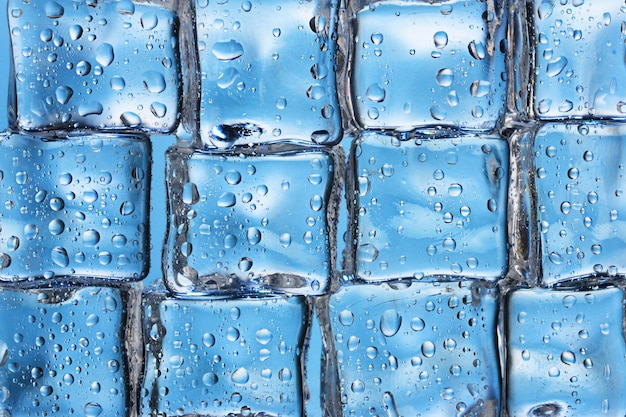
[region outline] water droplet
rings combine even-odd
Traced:
[[[547,76],[554,77],[560,74],[564,70],[568,63],[567,57],[560,56],[548,63],[546,69]]]
[[[103,43],[98,46],[95,52],[96,52],[96,61],[104,67],[108,66],[113,62],[114,58],[114,50],[112,45],[108,43]]]
[[[563,351],[561,355],[561,361],[565,364],[570,366],[575,364],[576,362],[576,358],[574,353],[570,351]]]
[[[436,48],[441,49],[447,46],[448,42],[448,36],[446,32],[444,31],[439,31],[435,33],[433,38],[434,42]]]
[[[224,42],[217,42],[213,45],[212,50],[213,55],[219,60],[224,61],[230,61],[235,59],[243,55],[244,51],[243,46],[238,42],[232,39]]]
[[[372,84],[367,88],[366,93],[367,98],[371,101],[376,102],[380,102],[384,101],[386,94],[385,89],[381,86],[378,84]]]
[[[100,115],[103,111],[103,107],[101,103],[96,101],[81,103],[78,108],[78,112],[81,117],[84,117],[92,115]]]
[[[232,207],[236,205],[236,197],[233,193],[229,192],[225,192],[218,198],[217,205],[224,208],[228,207]]]
[[[436,351],[436,347],[431,341],[427,341],[423,343],[421,347],[421,351],[424,356],[428,358],[433,357]]]
[[[80,76],[84,76],[88,75],[91,71],[91,65],[89,62],[85,61],[80,61],[76,66],[76,74]]]
[[[380,319],[380,329],[383,334],[388,337],[394,336],[399,330],[402,322],[402,318],[400,314],[394,309],[389,309],[384,311]]]
[[[244,384],[248,382],[249,380],[249,374],[248,372],[245,368],[241,367],[237,369],[231,374],[231,379],[234,383],[239,384]]]
[[[67,253],[66,249],[60,246],[57,246],[52,249],[51,254],[51,258],[55,265],[62,267],[67,267],[69,264],[69,257]]]
[[[73,95],[73,91],[70,87],[64,86],[60,86],[56,89],[55,94],[57,101],[61,104],[67,104],[72,96]]]
[[[454,75],[452,70],[448,68],[444,68],[439,70],[436,76],[436,79],[438,84],[443,87],[448,87],[453,84],[454,79]]]
[[[215,385],[218,381],[218,377],[215,373],[211,372],[208,372],[203,375],[202,380],[203,384],[206,386],[211,386]]]
[[[471,95],[478,98],[487,96],[490,92],[490,88],[491,84],[489,81],[481,80],[476,80],[471,84],[470,89]]]
[[[100,235],[96,230],[92,229],[87,229],[83,234],[83,243],[87,246],[95,246],[100,240]]]
[[[146,30],[151,30],[155,28],[158,24],[159,22],[158,17],[155,13],[147,12],[141,16],[140,21],[142,28]]]
[[[290,246],[292,241],[291,237],[289,233],[284,233],[280,235],[280,242],[283,247],[286,248]]]
[[[475,59],[480,60],[484,59],[487,55],[487,51],[485,46],[482,42],[473,40],[469,43],[468,48],[470,55]]]
[[[124,216],[127,216],[132,214],[135,210],[135,204],[130,201],[124,201],[120,207],[120,214]]]
[[[238,267],[241,272],[249,272],[253,265],[253,263],[252,259],[248,257],[245,257],[240,259],[238,263]]]
[[[254,227],[252,227],[247,230],[246,235],[248,241],[251,245],[255,245],[258,244],[261,240],[262,236],[260,230]]]
[[[150,70],[152,71],[147,71],[143,73],[143,84],[146,90],[151,93],[160,93],[166,89],[166,84],[164,76],[158,71]]]
[[[62,17],[64,14],[64,8],[58,3],[54,1],[48,1],[45,6],[45,12],[47,17],[52,19],[56,19]]]

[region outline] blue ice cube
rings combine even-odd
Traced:
[[[169,228],[166,248],[165,267],[166,283],[174,293],[190,295],[211,294],[242,291],[265,292],[272,291],[305,294],[319,294],[325,292],[334,262],[334,210],[335,162],[331,153],[323,150],[315,150],[262,155],[217,153],[197,151],[180,146],[171,148],[168,153]]]
[[[157,415],[250,416],[301,416],[304,405],[301,365],[306,324],[309,318],[308,308],[303,296],[290,297],[189,300],[147,298],[144,307],[147,356],[142,403],[143,415]]]
[[[126,310],[125,297],[120,289],[87,287],[79,289],[66,288],[55,291],[27,291],[0,289],[0,367],[0,415],[17,417],[57,415],[114,416],[129,416],[131,387],[126,356],[126,342],[131,339],[125,330]]]
[[[472,0],[468,1],[377,1],[373,2],[359,1],[351,2],[353,39],[347,40],[352,43],[350,88],[354,115],[357,123],[364,128],[408,129],[417,126],[449,126],[478,131],[491,130],[504,112],[506,89],[505,58],[506,8],[498,0],[492,9],[486,1]]]
[[[624,291],[618,288],[563,290],[550,290],[535,288],[512,291],[508,298],[506,310],[506,358],[507,379],[506,408],[510,417],[533,416],[595,416],[606,415],[621,416],[626,413],[626,400],[623,394],[626,388],[626,346],[624,338]]]
[[[50,139],[17,134],[0,134],[0,194],[3,200],[0,209],[0,281],[46,280],[55,277],[114,279],[138,279],[147,275],[149,250],[148,211],[151,149],[146,138],[135,136],[74,136],[68,139]]]
[[[220,148],[257,143],[282,142],[297,142],[307,144],[334,144],[341,138],[340,111],[335,84],[336,33],[338,0],[320,0],[301,2],[246,0],[238,2],[195,0],[195,17],[201,77],[200,129],[202,145],[208,148]]]
[[[355,190],[348,199],[354,244],[351,259],[356,277],[370,281],[379,281],[397,278],[433,276],[457,276],[492,279],[500,278],[507,269],[507,228],[506,224],[508,173],[508,143],[496,136],[465,136],[443,139],[414,139],[402,141],[393,136],[365,131],[355,142],[352,151],[352,162],[348,183]]]
[[[531,93],[528,105],[528,113],[540,119],[597,118],[626,119],[626,85],[623,81],[626,32],[623,22],[626,18],[626,11],[621,3],[599,0],[555,1],[535,0],[520,3],[520,8],[529,6],[530,15],[528,19],[532,46],[528,54],[521,55],[521,59],[526,60],[532,56],[528,83]],[[515,67],[526,65],[522,62]]]
[[[178,121],[181,82],[177,40],[178,20],[173,11],[150,4],[133,2],[129,0],[111,1],[95,1],[53,0],[41,1],[9,0],[8,5],[15,75],[14,79],[17,105],[17,119],[12,122],[23,130],[71,129],[84,128],[103,130],[139,130],[157,132],[169,132],[175,129]]]
[[[329,415],[360,416],[378,415],[393,416],[408,416],[497,415],[500,402],[500,377],[496,329],[499,296],[496,290],[481,286],[478,281],[443,283],[407,282],[345,286],[330,297],[329,312],[332,335],[330,360],[335,361],[340,387],[341,410],[331,410]]]
[[[626,248],[626,227],[621,218],[626,212],[623,175],[626,162],[624,143],[626,136],[626,125],[596,123],[590,124],[548,124],[539,129],[534,140],[535,167],[532,173],[536,186],[536,209],[541,248],[542,283],[548,284],[589,275],[614,276],[626,272],[626,260],[623,253]]]

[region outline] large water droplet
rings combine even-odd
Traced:
[[[237,384],[244,384],[248,382],[249,378],[249,374],[247,370],[242,367],[237,369],[232,373],[231,378],[232,381]]]
[[[566,57],[561,56],[548,63],[546,68],[546,72],[548,76],[553,77],[559,75],[564,69],[568,65],[568,61]]]
[[[380,319],[380,329],[383,334],[388,337],[394,336],[399,330],[402,322],[402,318],[400,314],[394,309],[389,309],[384,311]]]
[[[215,57],[219,60],[224,61],[228,61],[233,60],[243,55],[244,51],[243,46],[238,42],[232,39],[224,42],[217,42],[213,45],[212,52]]]
[[[114,50],[112,45],[108,43],[101,43],[96,50],[96,61],[101,65],[105,67],[110,65],[114,59]]]
[[[160,93],[166,89],[166,84],[164,76],[158,71],[150,70],[152,71],[147,71],[143,73],[143,84],[146,90],[152,93]]]
[[[433,40],[434,40],[435,47],[441,49],[447,46],[448,42],[448,36],[446,32],[444,31],[439,31],[434,34]]]

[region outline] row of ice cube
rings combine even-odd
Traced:
[[[209,2],[205,0],[157,2],[48,0],[44,1],[9,0],[8,4],[14,66],[13,127],[28,131],[80,129],[157,132],[173,132],[182,119],[184,127],[199,136],[198,145],[211,148],[280,141],[330,145],[340,141],[342,112],[347,126],[404,130],[422,126],[448,126],[474,131],[491,131],[506,112],[542,119],[602,118],[623,120],[626,107],[626,90],[618,76],[624,72],[624,7],[595,0],[568,2],[525,1],[365,2],[350,2],[346,11],[334,0],[287,3],[276,1]]]
[[[535,131],[517,130],[511,135],[512,158],[507,140],[495,135],[463,135],[432,139],[425,135],[407,138],[365,130],[354,140],[346,175],[349,229],[344,237],[348,251],[344,265],[337,265],[337,224],[344,171],[341,150],[286,148],[230,152],[201,151],[179,144],[167,152],[168,231],[164,259],[165,276],[170,289],[179,294],[212,294],[222,292],[276,291],[305,294],[325,293],[335,270],[344,270],[348,279],[376,282],[400,278],[435,279],[451,276],[495,280],[526,262],[532,277],[521,278],[549,285],[588,275],[614,276],[624,273],[625,228],[621,216],[626,211],[622,183],[626,161],[622,151],[626,129],[622,124],[585,123],[581,124],[547,124]],[[4,133],[0,138],[0,215],[0,275],[3,281],[34,281],[61,278],[140,279],[148,275],[149,200],[151,148],[146,137],[128,135],[77,135],[68,140]]]
[[[408,280],[391,283],[346,286],[319,305],[327,350],[323,360],[325,380],[309,379],[303,365],[307,350],[305,336],[310,329],[311,307],[303,296],[230,299],[183,300],[156,294],[140,295],[139,290],[91,287],[61,289],[54,291],[0,290],[0,313],[15,318],[0,323],[0,412],[3,416],[54,415],[116,416],[143,415],[297,416],[314,398],[307,398],[307,385],[320,384],[327,415],[430,415],[500,415],[501,409],[511,416],[548,415],[624,415],[626,403],[623,399],[626,346],[624,338],[624,288],[611,286],[571,290],[513,288],[503,292],[480,281],[428,283]],[[497,332],[498,321],[503,319],[504,333]]]

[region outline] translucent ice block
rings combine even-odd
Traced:
[[[67,139],[54,140],[17,134],[1,134],[0,139],[0,194],[2,201],[0,208],[0,281],[29,281],[59,277],[93,279],[137,279],[147,275],[149,250],[148,235],[148,211],[151,152],[149,142],[138,136],[78,136]]]
[[[365,132],[354,142],[348,185],[355,188],[348,199],[354,246],[350,253],[355,276],[360,279],[375,281],[409,277],[421,278],[425,276],[458,276],[495,279],[503,275],[507,267],[507,230],[506,221],[507,203],[508,149],[507,142],[494,136],[466,136],[444,139],[414,139],[402,141],[391,135]]]
[[[335,360],[339,379],[342,410],[331,411],[328,415],[347,416],[410,416],[497,415],[500,402],[500,378],[496,328],[499,298],[497,291],[480,286],[477,280],[472,283],[409,283],[403,282],[346,286],[330,297],[329,313],[334,349],[330,354],[331,361]]]
[[[306,324],[310,316],[303,296],[285,298],[252,298],[201,300],[147,299],[145,324],[146,328],[147,365],[144,381],[143,416],[156,412],[160,415],[237,416],[302,416],[304,403],[301,368],[301,358]]]
[[[536,183],[536,207],[541,249],[542,283],[549,284],[586,275],[614,276],[626,272],[626,259],[623,254],[626,247],[626,224],[622,218],[626,210],[623,179],[626,156],[624,141],[626,137],[626,126],[615,124],[583,124],[577,125],[547,124],[537,132],[533,147],[535,155],[535,170],[530,173]]]
[[[200,131],[202,144],[208,148],[226,148],[231,146],[283,141],[310,144],[334,144],[341,136],[340,112],[335,84],[335,59],[338,0],[297,1],[293,2],[249,0],[234,2],[195,0],[195,16],[201,77]]]
[[[9,0],[8,5],[14,66],[17,115],[14,124],[25,131],[85,128],[103,130],[138,130],[158,132],[169,132],[176,128],[178,120],[181,81],[177,39],[178,21],[174,12],[154,5],[127,0],[113,1],[93,1],[55,0],[43,1]]]
[[[174,293],[192,295],[247,291],[319,294],[325,292],[334,262],[333,249],[335,209],[335,162],[331,153],[321,150],[293,151],[257,156],[253,154],[226,154],[197,151],[183,147],[173,147],[168,152],[167,183],[169,200],[169,227],[164,265],[167,285]]]
[[[126,302],[122,292],[116,289],[88,287],[74,290],[66,289],[55,292],[0,290],[0,415],[16,417],[61,415],[110,416],[123,417],[129,415],[130,388],[125,343]]]
[[[506,408],[509,416],[623,416],[626,412],[626,401],[623,394],[626,387],[626,348],[623,323],[624,313],[624,291],[617,288],[555,291],[535,288],[514,291],[509,295],[506,310],[507,391]]]
[[[504,112],[506,90],[505,57],[506,9],[501,1],[471,1],[351,1],[353,39],[348,40],[352,46],[350,86],[354,116],[358,124],[364,128],[406,129],[417,126],[449,126],[479,131],[491,130]]]
[[[620,2],[597,0],[555,1],[534,0],[520,3],[520,7],[529,6],[530,48],[529,55],[520,55],[525,62],[531,56],[528,83],[531,90],[528,113],[540,119],[593,118],[626,119],[626,85],[624,78],[626,68],[624,62],[626,33],[623,23],[626,18],[626,11]]]

